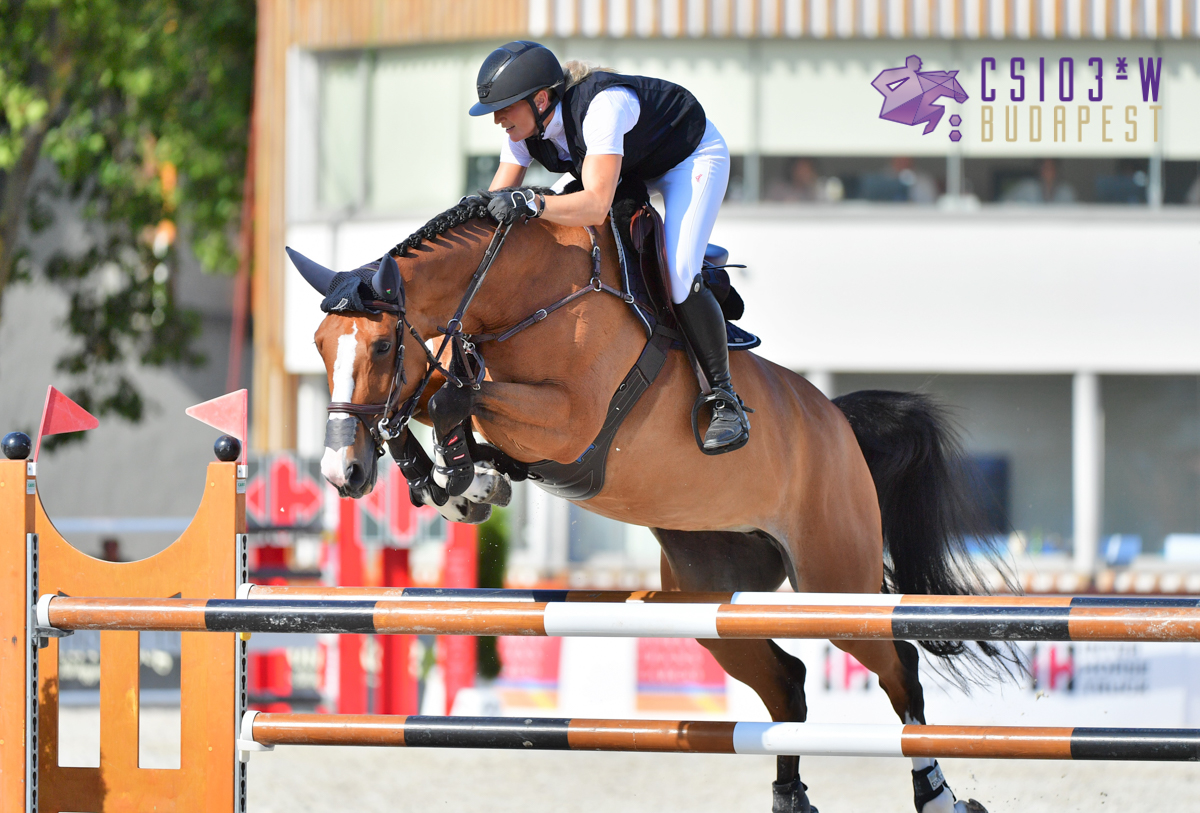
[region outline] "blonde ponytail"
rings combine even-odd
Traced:
[[[617,73],[614,68],[600,66],[581,60],[572,60],[565,63],[563,67],[566,78],[566,90],[574,86],[596,72],[602,72]]]

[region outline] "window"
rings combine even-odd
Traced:
[[[1147,204],[1149,188],[1149,161],[1145,159],[1077,159],[1032,158],[1028,159],[968,159],[964,161],[964,182],[968,192],[975,195],[983,202],[1031,205],[1053,205],[1085,203],[1110,204]]]
[[[1200,161],[1165,161],[1163,167],[1163,203],[1170,205],[1200,205]]]
[[[847,199],[885,203],[933,204],[945,191],[946,162],[944,158],[804,156],[769,156],[762,159],[763,174],[762,197],[765,202],[835,204]]]
[[[462,194],[473,194],[478,191],[488,189],[499,165],[499,154],[497,153],[469,156],[466,160],[465,185]],[[551,187],[563,179],[565,175],[549,172],[535,160],[527,169],[522,185],[536,187]]]
[[[317,210],[327,214],[353,215],[361,212],[390,214],[439,210],[455,203],[465,182],[461,143],[467,115],[453,89],[459,85],[461,64],[453,54],[433,48],[416,47],[390,51],[324,55],[317,59]]]

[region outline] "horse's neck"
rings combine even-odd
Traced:
[[[575,264],[583,270],[584,260],[566,255],[565,236],[569,242],[569,228],[541,222],[514,226],[489,270],[486,278],[464,316],[465,330],[475,333],[497,331],[510,327],[571,290],[571,282],[585,283],[588,279],[586,269],[573,274]],[[455,230],[445,236],[453,239],[452,248],[440,246],[430,253],[419,255],[406,271],[405,285],[412,291],[409,312],[424,337],[435,335],[437,327],[445,325],[459,307],[491,237],[492,229]]]
[[[446,325],[456,312],[469,285],[471,277],[478,265],[483,249],[476,251],[478,240],[474,234],[459,234],[449,248],[443,243],[429,250],[414,252],[413,261],[401,268],[408,294],[408,311],[410,319],[426,339],[436,335],[436,327]]]

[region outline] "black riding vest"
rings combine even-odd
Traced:
[[[622,178],[647,180],[659,177],[689,156],[702,140],[706,125],[704,109],[691,93],[683,87],[660,79],[597,71],[566,91],[561,102],[564,129],[570,155],[570,161],[561,160],[553,142],[538,135],[525,140],[530,155],[551,172],[572,174],[577,179],[581,177],[582,166],[587,150],[583,135],[583,121],[593,98],[604,89],[616,86],[628,87],[636,94],[641,109],[637,123],[624,137],[624,154],[621,169]]]

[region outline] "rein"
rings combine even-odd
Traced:
[[[421,396],[436,370],[458,387],[469,386],[478,390],[485,374],[485,366],[482,358],[462,330],[462,319],[500,250],[512,224],[502,225],[497,227],[479,265],[473,275],[454,315],[445,328],[438,328],[445,335],[435,355],[407,318],[402,279],[397,303],[368,300],[363,303],[369,308],[397,314],[395,366],[387,398],[380,404],[358,404],[332,401],[327,408],[328,413],[340,412],[351,415],[360,420],[371,436],[378,456],[383,456],[387,442],[400,436],[411,419]],[[397,409],[400,389],[407,381],[404,366],[405,349],[401,329],[407,329],[426,353],[427,361],[426,371],[412,395]],[[465,379],[455,374],[450,368],[460,366],[469,372],[472,359],[477,369],[475,374]],[[452,361],[449,369],[439,361],[450,342],[456,364]],[[367,418],[382,416],[374,426]]]
[[[591,292],[608,293],[631,305],[636,305],[632,294],[609,286],[601,280],[601,255],[595,227],[585,226],[591,241],[592,274],[588,285],[535,312],[512,327],[500,333],[468,334],[462,330],[462,321],[503,245],[512,224],[498,224],[480,263],[471,278],[454,314],[445,327],[437,328],[444,336],[435,354],[407,318],[402,279],[397,303],[369,300],[363,304],[371,309],[397,314],[395,366],[387,397],[383,403],[369,404],[334,402],[327,406],[328,413],[345,413],[358,419],[368,431],[375,445],[377,456],[384,455],[386,444],[404,432],[415,411],[420,398],[435,372],[441,372],[448,382],[460,388],[479,390],[486,373],[486,364],[476,345],[492,341],[502,342],[545,319],[551,314]],[[398,406],[400,389],[407,381],[404,366],[405,350],[401,333],[406,328],[424,350],[427,360],[426,370],[412,395]],[[452,358],[447,366],[440,360],[449,345]],[[379,420],[373,426],[369,419],[377,416]]]
[[[632,294],[616,289],[601,281],[601,256],[595,229],[591,226],[585,226],[591,240],[592,274],[588,286],[565,296],[549,306],[540,309],[512,327],[500,333],[477,334],[469,338],[477,344],[493,341],[502,342],[543,320],[552,313],[591,292],[600,292],[612,294],[620,298],[627,304],[635,305],[635,299]]]

